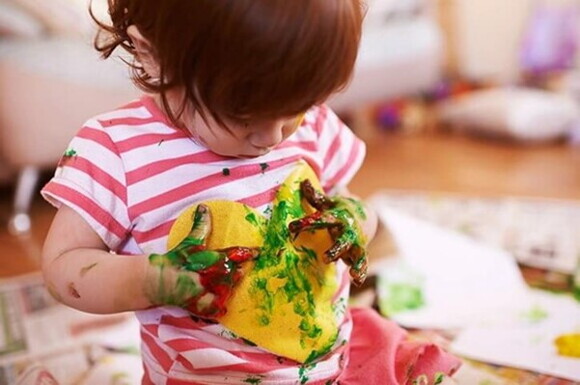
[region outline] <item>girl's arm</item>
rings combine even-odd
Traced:
[[[46,285],[52,296],[61,302],[76,309],[92,313],[112,313],[145,309],[163,303],[162,294],[175,294],[170,292],[182,272],[168,267],[162,268],[150,264],[148,255],[116,255],[109,252],[106,246],[97,234],[85,221],[82,217],[64,204],[57,212],[46,238],[42,254],[42,269]]]

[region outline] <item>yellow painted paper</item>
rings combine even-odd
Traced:
[[[254,209],[239,203],[227,201],[216,201],[204,202],[211,209],[212,229],[208,242],[209,249],[218,249],[235,246],[260,247],[261,253],[257,260],[244,264],[245,273],[227,304],[227,313],[219,319],[220,323],[239,336],[278,355],[304,363],[309,362],[330,350],[336,340],[338,329],[332,305],[332,299],[337,287],[335,265],[322,262],[321,254],[333,244],[326,231],[304,232],[294,241],[287,232],[287,223],[314,212],[308,204],[301,202],[299,191],[300,181],[309,178],[314,187],[320,189],[320,184],[311,168],[302,162],[282,185],[277,194],[273,207],[272,219],[268,220]],[[191,207],[178,218],[171,230],[168,242],[169,250],[177,245],[189,232],[195,207]]]

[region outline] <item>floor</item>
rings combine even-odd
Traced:
[[[475,196],[495,196],[508,195],[580,200],[580,147],[575,148],[561,143],[529,146],[472,138],[446,133],[430,133],[409,135],[380,133],[368,139],[367,160],[351,184],[352,191],[365,198],[382,189],[402,189],[462,193]],[[10,213],[11,193],[9,188],[0,189],[0,243],[3,249],[0,259],[0,278],[36,271],[38,267],[42,243],[50,225],[55,210],[38,197],[31,208],[33,227],[30,235],[25,237],[14,237],[6,231],[6,222]]]

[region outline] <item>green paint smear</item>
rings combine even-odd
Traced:
[[[98,263],[94,263],[85,267],[81,268],[80,273],[81,277],[82,277],[89,271],[93,268],[98,265]]]
[[[347,200],[355,207],[355,212],[362,220],[366,220],[367,216],[363,206],[361,202],[360,201],[353,198],[344,198]]]
[[[542,321],[547,318],[548,318],[549,315],[544,309],[537,305],[535,305],[528,311],[522,314],[522,317],[532,323],[538,323]]]
[[[213,265],[218,262],[222,258],[222,254],[218,252],[209,250],[202,250],[204,251],[199,251],[191,255],[187,256],[186,262],[183,264],[183,268],[189,271],[197,272],[198,271],[203,270]]]
[[[434,385],[438,385],[442,383],[445,377],[445,374],[441,372],[437,372],[435,375]]]
[[[382,312],[386,315],[391,315],[405,311],[418,309],[425,305],[424,299],[421,287],[415,285],[403,283],[394,283],[387,286],[387,292],[386,297],[381,300],[380,305]]]
[[[66,157],[73,157],[78,155],[77,151],[73,149],[68,149],[64,152],[63,156]]]
[[[120,385],[129,384],[128,378],[128,374],[124,372],[117,372],[111,375],[111,377],[112,385]]]
[[[411,383],[414,385],[428,385],[428,379],[427,375],[423,374],[421,375],[420,375]]]
[[[274,291],[268,288],[268,280],[264,278],[254,278],[251,287],[251,293],[261,311],[257,320],[260,325],[264,326],[269,325],[274,309],[274,304],[276,299],[289,303],[293,303],[293,311],[303,319],[300,324],[301,340],[302,346],[306,346],[306,341],[319,339],[322,334],[322,329],[316,318],[316,305],[314,295],[314,289],[308,277],[312,276],[316,277],[316,284],[322,286],[326,283],[323,275],[316,265],[317,256],[314,250],[304,247],[294,250],[286,250],[286,245],[291,236],[288,229],[288,222],[304,217],[305,213],[302,203],[302,198],[298,188],[289,199],[279,201],[272,209],[270,220],[266,222],[264,233],[264,243],[255,262],[255,270],[271,269],[271,276],[286,281]],[[321,349],[312,352],[309,357],[310,362],[329,352],[332,348],[337,337],[333,336],[332,340]],[[246,220],[253,224],[257,224],[257,217],[252,213],[248,213]]]
[[[259,223],[255,214],[256,213],[250,213],[245,216],[245,220],[247,221],[254,226],[257,227],[259,226]]]
[[[263,212],[264,215],[269,216],[272,214],[272,207],[268,206]]]
[[[335,343],[338,338],[338,330],[335,335],[328,341],[326,345],[317,350],[313,350],[308,357],[305,362],[305,364],[309,364],[313,362],[329,353],[332,349]]]

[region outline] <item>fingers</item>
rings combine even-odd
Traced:
[[[300,219],[290,222],[288,226],[289,231],[293,234],[297,234],[303,231],[309,230],[324,229],[322,228],[343,227],[342,221],[335,216],[331,213],[321,211],[317,211],[317,212]]]
[[[352,279],[354,284],[358,286],[362,285],[366,279],[368,271],[368,262],[366,256],[365,250],[361,247],[357,245],[353,245],[345,255],[344,255],[343,259],[346,264],[350,266],[349,273]]]
[[[306,199],[311,206],[320,211],[326,210],[334,207],[334,203],[326,196],[315,189],[312,185],[308,178],[301,182],[300,187],[301,192],[302,196]]]
[[[193,223],[189,235],[184,239],[173,249],[166,253],[166,254],[172,261],[174,265],[182,265],[188,260],[189,256],[205,249],[206,239],[211,230],[211,218],[209,208],[203,204],[199,204],[192,215]]]
[[[357,270],[352,267],[349,269],[349,273],[352,279],[352,281],[356,286],[360,286],[363,284],[367,277],[367,263],[365,258],[364,261],[364,269],[362,269],[363,265],[361,265],[361,268]]]
[[[343,237],[339,237],[335,242],[325,253],[325,262],[328,263],[333,262],[337,260],[342,257],[346,253],[347,253],[352,246],[352,243],[341,238]]]
[[[192,228],[188,236],[193,240],[198,241],[200,245],[205,245],[205,241],[211,230],[211,218],[210,211],[209,207],[204,204],[199,204],[196,209],[192,217],[193,221]]]

